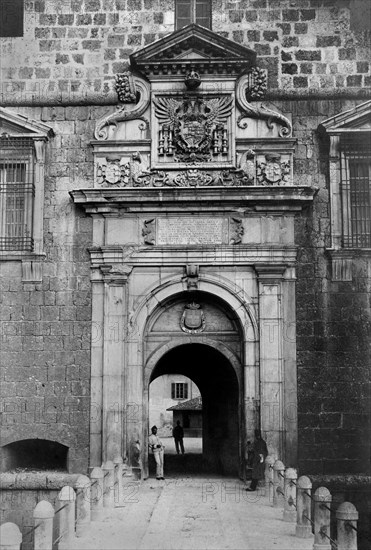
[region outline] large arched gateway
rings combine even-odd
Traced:
[[[256,66],[256,53],[193,24],[131,55],[133,72],[120,75],[126,92],[120,95],[123,105],[97,122],[93,144],[95,171],[93,188],[78,189],[70,194],[93,218],[94,245],[90,249],[93,292],[91,382],[90,460],[92,467],[122,455],[148,475],[148,391],[150,382],[162,373],[177,371],[191,377],[200,387],[204,404],[204,449],[211,468],[227,473],[244,473],[246,441],[257,427],[261,428],[271,453],[277,453],[288,465],[296,465],[297,434],[296,409],[297,394],[295,312],[295,278],[296,254],[293,219],[313,200],[314,190],[293,179],[293,153],[296,141],[291,136],[291,121],[272,105],[251,101],[260,94],[264,74]]]

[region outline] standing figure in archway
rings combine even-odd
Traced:
[[[173,435],[177,454],[179,454],[179,446],[182,453],[183,455],[184,453],[184,446],[183,441],[184,435],[184,431],[181,425],[180,426],[180,422],[178,419],[176,427],[174,427],[173,431]]]
[[[255,491],[257,487],[259,480],[264,479],[265,464],[265,460],[268,454],[268,451],[266,443],[262,438],[261,432],[259,429],[255,429],[254,434],[255,434],[255,438],[253,446],[252,469],[252,481],[250,487],[245,490],[248,491]]]
[[[160,480],[164,480],[164,447],[160,439],[157,435],[157,427],[153,426],[151,429],[151,434],[149,437],[149,447],[151,448],[156,464],[156,479]]]

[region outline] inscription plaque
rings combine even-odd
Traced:
[[[167,245],[212,244],[221,244],[223,241],[223,218],[208,218],[183,217],[179,218],[163,218],[157,220],[157,245]]]

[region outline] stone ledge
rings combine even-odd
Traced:
[[[16,473],[8,472],[0,474],[0,486],[1,490],[58,490],[67,485],[73,487],[80,474],[70,474],[63,472],[30,472]]]

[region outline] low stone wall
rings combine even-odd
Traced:
[[[0,524],[7,522],[12,522],[18,525],[23,535],[22,550],[29,550],[33,549],[33,511],[38,502],[45,500],[51,503],[54,508],[58,493],[65,485],[74,486],[79,474],[70,474],[62,472],[53,472],[49,471],[41,472],[36,472],[12,473],[4,473],[0,474],[0,487],[1,491],[0,504]]]

